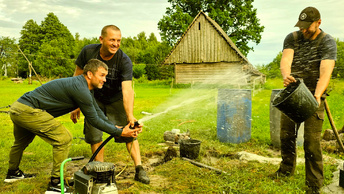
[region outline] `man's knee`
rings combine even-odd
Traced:
[[[101,143],[103,141],[102,136],[102,134],[93,135],[87,134],[85,134],[85,142],[92,145],[95,144]]]
[[[66,133],[63,134],[60,139],[60,143],[59,143],[60,145],[69,146],[67,147],[71,146],[72,142],[72,135],[69,131],[69,130],[66,129]]]

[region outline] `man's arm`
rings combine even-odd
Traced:
[[[80,119],[80,108],[79,108],[75,109],[75,110],[71,112],[70,119],[74,122],[72,123],[77,123],[77,120]],[[75,71],[73,76],[77,76],[83,74],[83,69],[81,69],[77,64],[75,70]]]
[[[296,82],[295,78],[291,76],[291,65],[293,60],[294,54],[294,50],[292,49],[284,49],[282,53],[282,56],[280,64],[280,68],[283,79],[283,83],[285,87],[289,85],[290,83],[295,82]]]
[[[314,95],[314,96],[319,104],[321,103],[320,99],[322,95],[328,86],[328,85],[330,81],[331,75],[335,65],[335,60],[322,60],[320,64],[320,74],[319,79],[317,83],[316,89]]]
[[[124,81],[123,80],[122,85],[123,103],[127,118],[130,123],[131,126],[133,126],[136,119],[133,114],[134,98],[134,92],[132,88],[132,81],[130,80],[128,81]]]

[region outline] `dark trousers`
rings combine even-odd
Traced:
[[[306,185],[310,187],[315,186],[320,188],[323,184],[323,165],[322,152],[320,143],[321,139],[322,126],[324,118],[324,104],[323,99],[317,111],[309,118],[304,122],[304,145],[305,157],[306,179]],[[297,134],[300,123],[296,123],[291,120],[286,116],[282,113],[281,120],[281,130],[280,134],[281,144],[281,149],[282,161],[280,167],[280,172],[293,175],[295,170],[297,153],[296,152],[296,142]]]

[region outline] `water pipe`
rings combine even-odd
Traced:
[[[60,167],[60,180],[61,190],[61,194],[64,194],[64,166],[66,162],[71,161],[81,160],[84,159],[84,156],[80,156],[78,157],[68,158],[63,161]]]

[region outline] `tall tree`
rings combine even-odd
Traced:
[[[40,27],[33,19],[27,21],[20,32],[21,36],[19,40],[19,45],[22,50],[29,54],[32,54],[37,52],[42,42],[42,37],[43,37],[40,32],[41,32]]]
[[[75,43],[73,35],[70,32],[67,27],[60,22],[57,16],[53,13],[49,13],[46,18],[42,21],[40,26],[41,31],[41,35],[45,38],[43,38],[43,43],[52,41],[53,40],[62,39],[66,41],[67,47],[63,49],[68,49],[63,51],[67,57],[68,56],[72,58],[74,58],[73,53],[73,47]]]
[[[158,23],[158,28],[163,41],[167,41],[171,46],[177,42],[177,41],[185,31],[196,15],[201,11],[205,12],[210,17],[216,21],[236,45],[245,56],[254,48],[247,45],[250,41],[259,44],[261,40],[261,33],[263,32],[264,28],[259,22],[256,11],[252,4],[254,0],[167,0],[171,3],[171,7],[167,9],[164,16]]]
[[[37,53],[42,42],[42,37],[40,27],[34,20],[30,19],[25,24],[20,32],[21,36],[19,39],[19,45],[20,49],[24,52],[29,61],[31,61],[35,60],[35,56],[33,56]],[[28,73],[29,69],[28,68],[28,63],[24,56],[20,55],[19,59],[18,68],[18,76],[22,77],[26,77]]]
[[[64,53],[64,49],[68,48],[66,40],[62,38],[58,38],[53,40],[49,42],[46,42],[42,44],[38,53],[37,54],[37,58],[34,62],[39,65],[38,66],[38,70],[42,76],[49,77],[47,78],[60,77],[67,77],[72,76],[73,72],[74,72],[75,66],[72,59],[68,58],[66,58],[66,54]]]

